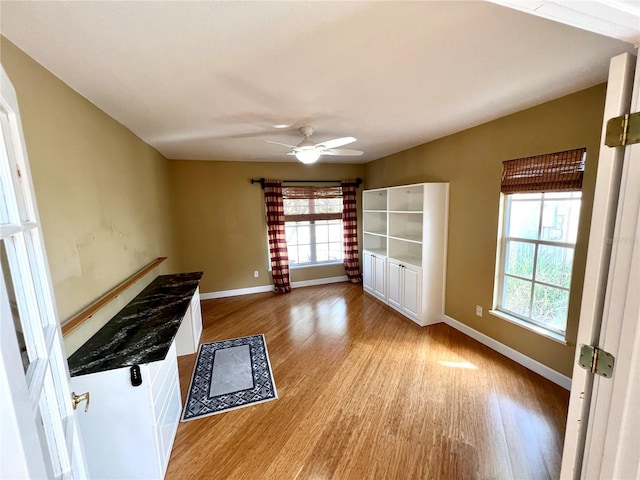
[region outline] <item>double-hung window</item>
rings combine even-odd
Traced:
[[[516,320],[537,326],[547,331],[564,337],[566,329],[573,263],[581,201],[581,187],[585,161],[585,148],[570,151],[532,157],[504,162],[502,184],[503,210],[503,221],[499,246],[497,271],[496,310]]]
[[[343,259],[342,191],[340,187],[283,187],[283,199],[285,219],[285,230],[289,261],[292,268],[298,267],[336,263],[342,263]]]

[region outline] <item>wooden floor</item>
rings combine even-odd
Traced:
[[[279,398],[270,402],[183,423],[179,426],[167,472],[166,479],[537,479],[558,478],[568,402],[568,392],[444,324],[422,328],[362,292],[362,286],[341,283],[296,289],[286,295],[262,294],[203,301],[202,306],[204,327],[202,343],[261,333],[265,335]],[[196,354],[178,358],[183,402],[186,396]]]

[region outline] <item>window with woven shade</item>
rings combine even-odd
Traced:
[[[554,337],[565,338],[573,262],[581,203],[581,190],[586,158],[586,148],[570,150],[510,160],[503,162],[501,186],[502,200],[502,221],[497,260],[497,284],[494,310],[503,317]]]
[[[341,263],[343,259],[343,230],[342,221],[343,203],[341,187],[320,187],[292,186],[283,188],[286,238],[289,252],[289,260],[292,267],[334,263]]]

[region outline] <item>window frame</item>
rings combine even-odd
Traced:
[[[287,241],[288,254],[289,258],[289,264],[291,269],[340,264],[342,264],[344,260],[344,252],[342,248],[343,242],[342,232],[343,228],[342,219],[335,219],[333,220],[319,220],[322,222],[335,222],[334,225],[339,225],[341,233],[340,244],[340,258],[335,260],[319,261],[317,259],[317,253],[316,228],[318,225],[315,220],[311,220],[307,221],[303,220],[285,222],[285,232],[288,227],[293,227],[308,226],[306,225],[297,225],[303,223],[308,224],[309,228],[311,261],[307,263],[295,263],[291,261],[291,255],[289,249],[293,246],[298,247],[300,243],[291,244]],[[336,242],[331,242],[321,242],[321,244],[329,245]],[[331,223],[324,224],[330,226]]]
[[[565,192],[532,192],[540,195],[539,199],[519,200],[539,203],[538,231],[535,239],[507,235],[510,229],[511,212],[513,197],[521,193],[501,193],[501,207],[500,232],[498,246],[498,260],[496,270],[496,288],[494,294],[494,304],[493,313],[501,317],[542,334],[547,334],[553,338],[558,336],[565,340],[567,327],[577,240],[577,235],[574,243],[563,241],[547,240],[541,239],[545,201],[570,200],[580,200],[580,205],[576,217],[579,225],[580,210],[583,203],[582,191],[569,191]],[[542,245],[571,249],[573,256],[571,263],[571,276],[567,287],[554,284],[536,279],[539,248]],[[565,318],[564,329],[555,328],[547,323],[542,322],[533,318],[534,294],[536,284],[560,290],[567,292],[567,314]],[[506,272],[508,252],[510,242],[528,243],[534,245],[532,270],[531,279]],[[523,280],[531,283],[530,298],[528,310],[529,316],[510,310],[503,306],[505,295],[505,286],[507,277]],[[547,198],[548,194],[558,195],[566,192],[566,198],[559,197]]]
[[[292,246],[298,247],[300,243],[291,244],[287,239],[287,245],[290,269],[305,268],[319,266],[336,265],[344,263],[343,235],[344,233],[344,227],[342,217],[342,210],[343,206],[341,197],[327,197],[310,195],[308,198],[295,197],[290,199],[284,196],[283,200],[283,204],[292,199],[299,200],[306,200],[308,207],[308,214],[298,214],[292,215],[296,220],[287,220],[287,215],[285,215],[285,232],[292,227],[298,228],[304,226],[309,226],[309,239],[310,255],[311,261],[304,263],[297,263],[292,261],[290,251]],[[340,234],[340,240],[336,242],[329,241],[320,243],[328,246],[334,243],[339,243],[340,258],[334,260],[320,261],[317,260],[317,250],[318,245],[316,227],[319,227],[318,221],[323,222],[329,227],[333,224],[339,226]],[[332,214],[319,214],[315,212],[315,201],[324,198],[335,198],[339,200],[340,209],[340,213]],[[336,217],[334,218],[321,218],[326,215]],[[304,216],[311,217],[305,220]]]

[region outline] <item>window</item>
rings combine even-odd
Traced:
[[[343,259],[342,193],[340,187],[335,188],[305,187],[283,187],[283,198],[285,218],[285,229],[289,260],[291,267],[336,263],[341,263]]]
[[[502,280],[499,310],[531,322],[556,333],[565,334],[569,294],[581,199],[581,192],[554,193],[513,194],[505,196],[501,280]]]
[[[561,153],[538,156],[504,162],[502,183],[503,203],[503,221],[497,272],[496,310],[516,319],[542,328],[564,337],[566,329],[573,263],[582,195],[580,191],[586,150],[580,149]]]

